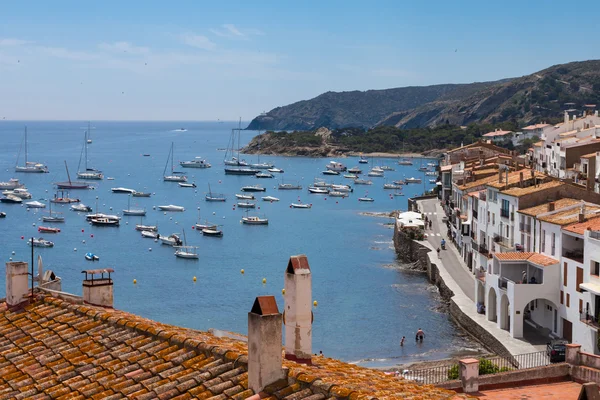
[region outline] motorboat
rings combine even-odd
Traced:
[[[60,197],[58,193],[57,192],[51,200],[50,198],[50,202],[54,203],[63,204],[79,203],[81,199],[75,198],[70,198],[68,193],[65,195],[64,191],[60,191]]]
[[[329,188],[334,184],[323,181],[324,180],[315,179],[315,180],[312,186],[315,187],[322,187]]]
[[[367,159],[361,155],[359,161],[357,161],[361,164],[366,164],[368,163],[368,159]]]
[[[92,180],[102,180],[104,177],[103,173],[99,171],[93,170],[87,170],[83,171],[77,172],[77,177],[81,179]]]
[[[105,179],[110,180],[115,180],[115,178],[113,177],[108,177]]]
[[[346,174],[342,177],[349,179],[357,179],[358,177],[358,175],[354,174]]]
[[[217,229],[217,225],[216,224],[212,224],[207,221],[204,222],[206,223],[198,223],[195,225],[195,229],[201,232],[204,229],[212,230],[216,230]]]
[[[12,195],[7,195],[4,197],[0,198],[0,202],[7,203],[22,203],[22,199],[19,197]]]
[[[226,175],[255,175],[259,173],[260,171],[256,169],[245,167],[226,167],[224,170]]]
[[[255,196],[251,194],[235,194],[235,196],[237,199],[246,200],[255,200]]]
[[[71,205],[70,209],[73,211],[82,212],[91,212],[92,210],[92,208],[82,203],[77,204]]]
[[[187,182],[187,177],[174,171],[174,166],[173,162],[174,156],[174,143],[172,142],[170,150],[165,167],[163,173],[163,180],[171,182]],[[171,169],[170,174],[167,174],[167,170],[169,163],[171,160]]]
[[[335,161],[331,161],[326,165],[326,169],[330,171],[341,172],[343,172],[347,170],[347,167],[345,166],[341,163]]]
[[[268,171],[272,173],[284,173],[284,170],[278,168],[272,167],[274,168],[269,168]]]
[[[49,233],[60,233],[61,230],[59,228],[49,227],[39,226],[38,228],[38,232]]]
[[[414,165],[413,164],[412,160],[405,159],[403,160],[398,161],[398,165],[410,166]]]
[[[428,171],[428,167],[424,166],[421,166],[419,169],[419,171]]]
[[[118,227],[119,225],[119,220],[112,219],[106,218],[92,218],[91,220],[91,224],[95,226],[114,226]]]
[[[282,183],[278,185],[278,189],[281,190],[301,190],[302,188],[302,186],[301,185],[286,183]]]
[[[378,172],[385,172],[385,171],[382,167],[376,166],[372,168],[371,171]]]
[[[273,164],[265,163],[254,163],[249,165],[249,167],[256,169],[268,169],[266,170],[273,168],[274,166]]]
[[[321,174],[326,175],[339,175],[341,174],[337,171],[331,170],[326,170],[321,172],[323,173]]]
[[[1,193],[4,195],[12,195],[18,197],[22,199],[31,199],[32,195],[24,188],[16,188],[12,190],[6,190]]]
[[[141,236],[145,238],[157,239],[159,236],[159,234],[157,232],[148,230],[142,230],[141,232]]]
[[[349,168],[347,172],[351,173],[352,174],[362,174],[362,170],[358,167],[354,167],[350,169]]]
[[[93,253],[89,252],[84,255],[85,259],[89,261],[98,261],[100,260],[99,256],[98,256]]]
[[[436,171],[429,171],[425,172],[425,175],[430,176],[437,176],[438,174],[438,172]]]
[[[170,246],[181,246],[183,243],[180,238],[178,234],[175,233],[168,236],[159,235],[159,238],[162,244]]]
[[[397,180],[392,182],[394,183],[393,184],[399,185],[403,185],[406,183],[402,180]]]
[[[346,192],[334,191],[330,191],[329,194],[329,196],[334,197],[348,197],[348,193]]]
[[[17,164],[15,167],[15,172],[38,173],[49,173],[48,167],[41,163],[28,161],[27,135],[27,127],[25,127],[24,141],[25,153],[25,163],[22,167],[18,165],[20,154],[20,149],[19,154],[17,158]]]
[[[119,187],[115,188],[111,188],[111,191],[114,193],[119,193],[132,194],[132,195],[137,191],[135,190],[122,187]]]
[[[86,216],[86,220],[90,221],[93,219],[103,218],[113,220],[119,221],[122,218],[116,215],[112,215],[100,213],[95,213],[93,214],[87,214]]]
[[[158,206],[159,209],[163,211],[181,212],[185,211],[185,208],[183,206],[171,205],[164,205],[162,206]]]
[[[359,200],[357,201],[364,202],[374,202],[374,199],[370,197],[361,197],[357,199]]]
[[[292,203],[290,206],[290,208],[295,208],[310,209],[312,206],[312,204],[306,204]]]
[[[386,165],[380,167],[380,169],[384,171],[395,171],[395,169],[389,166],[384,166]]]
[[[210,184],[208,184],[209,190],[209,191],[205,196],[205,200],[211,202],[225,202],[227,197],[223,194],[213,193],[211,190]]]
[[[38,201],[32,201],[25,203],[28,209],[29,208],[45,208],[46,206],[46,204]]]
[[[267,189],[259,185],[248,185],[250,186],[245,186],[241,188],[241,191],[248,192],[265,192],[266,190]]]
[[[0,212],[0,218],[6,218],[6,213],[4,212]]]
[[[174,174],[172,175],[164,175],[163,178],[164,181],[173,182],[185,182],[187,181],[187,177],[183,175]]]
[[[369,171],[367,175],[370,177],[383,177],[384,175],[384,171],[372,170],[370,171]]]
[[[134,197],[151,197],[151,193],[149,192],[142,192],[134,191],[134,192],[130,194]]]
[[[438,181],[435,179],[429,179],[429,183],[435,183]]]
[[[274,178],[274,175],[270,173],[269,173],[260,172],[255,175],[256,178]]]
[[[353,190],[351,186],[347,185],[339,185],[333,184],[335,185],[332,185],[331,189],[335,191],[346,192],[353,192]]]
[[[325,188],[315,187],[308,187],[308,191],[311,193],[316,194],[327,194],[329,193],[329,189]]]
[[[46,248],[53,247],[54,245],[53,241],[46,240],[40,237],[41,238],[32,238],[28,240],[28,245],[35,247],[42,247]]]
[[[202,234],[205,236],[217,237],[221,237],[223,236],[223,232],[222,230],[214,229],[210,229],[206,228],[201,230]]]
[[[157,226],[149,226],[141,224],[136,224],[135,226],[135,230],[140,231],[147,231],[156,232],[158,228]]]
[[[393,196],[403,196],[405,195],[401,192],[397,192],[393,193]]]
[[[256,203],[248,202],[238,202],[237,205],[238,208],[254,208],[256,207]]]
[[[268,225],[268,219],[264,218],[261,218],[257,216],[247,216],[242,218],[241,222],[244,224],[251,225]]]
[[[263,201],[276,202],[280,200],[281,199],[271,196],[264,196],[266,197],[262,197],[262,199]]]
[[[0,182],[0,189],[3,190],[10,190],[18,188],[22,188],[25,186],[18,181],[20,180],[16,178],[12,178],[7,182]]]
[[[198,253],[197,252],[197,246],[178,246],[178,247],[174,254],[177,257],[187,259],[198,259],[199,257]]]
[[[435,163],[429,162],[431,163],[427,163],[427,166],[431,167],[435,167],[438,165]]]
[[[407,178],[405,181],[406,184],[413,183],[420,183],[423,181],[419,178],[410,177],[412,178]]]
[[[200,168],[202,169],[211,167],[211,164],[201,157],[195,157],[195,159],[191,161],[182,161],[180,162],[180,166],[186,168]]]
[[[177,184],[181,187],[186,188],[195,188],[197,187],[195,183],[184,183],[180,182]]]
[[[384,190],[385,189],[394,189],[392,190],[401,189],[402,187],[402,185],[400,185],[392,183],[387,183],[383,185]]]
[[[355,185],[372,185],[372,181],[370,180],[359,179],[355,179],[354,182]]]

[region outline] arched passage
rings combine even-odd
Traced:
[[[548,342],[551,333],[559,334],[560,326],[560,317],[558,313],[558,308],[551,300],[540,298],[529,301],[523,308],[522,313],[523,317],[515,316],[515,332],[521,325],[522,336],[529,342],[535,345],[542,345]]]
[[[487,319],[490,321],[496,321],[497,319],[497,314],[496,310],[497,302],[497,297],[495,289],[491,286],[488,293],[488,299],[486,308],[487,314]]]
[[[510,331],[510,302],[507,295],[503,294],[500,302],[499,323],[499,328]]]

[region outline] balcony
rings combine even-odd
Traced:
[[[509,218],[510,216],[510,211],[507,209],[501,209],[500,212],[501,217],[505,218]]]
[[[587,310],[587,309],[583,311],[585,312],[580,313],[580,321],[586,324],[587,325],[597,329],[600,328],[600,324],[597,317],[595,317],[589,312],[592,310]]]
[[[509,239],[510,238],[505,238],[498,235],[494,235],[493,240],[496,243],[500,246],[504,247],[506,250],[510,250],[514,249],[514,241]]]
[[[478,211],[473,210],[472,213],[473,219],[476,219],[477,221],[478,217]]]
[[[563,257],[570,259],[579,263],[583,263],[584,259],[584,257],[583,248],[579,249],[571,250],[563,249]]]
[[[520,226],[519,224],[521,232],[529,234],[531,233],[531,226],[530,224],[526,224],[522,222],[521,221]]]
[[[485,256],[489,256],[490,254],[490,253],[485,243],[480,245],[478,245],[476,250],[481,254]]]

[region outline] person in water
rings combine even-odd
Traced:
[[[405,340],[405,336],[403,336],[400,342],[400,343],[401,348],[404,344]]]
[[[425,335],[423,330],[420,327],[416,333],[416,341],[418,341],[422,342],[424,338]]]

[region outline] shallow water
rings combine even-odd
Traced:
[[[69,205],[55,207],[67,217],[60,234],[43,236],[55,242],[55,248],[35,250],[44,258],[44,265],[63,278],[63,290],[81,294],[82,269],[109,267],[115,268],[115,307],[159,321],[204,330],[211,328],[247,333],[247,312],[257,295],[275,294],[281,311],[284,271],[290,255],[307,254],[313,277],[313,298],[319,302],[314,309],[313,350],[329,356],[370,366],[384,366],[424,359],[444,358],[473,344],[456,332],[457,328],[440,309],[440,300],[423,275],[393,267],[395,260],[388,218],[360,215],[364,212],[388,212],[395,209],[406,209],[408,198],[432,186],[422,172],[418,172],[419,160],[411,167],[395,165],[394,159],[375,159],[361,166],[365,173],[372,163],[393,166],[396,172],[386,172],[386,178],[372,178],[373,186],[357,186],[349,198],[341,199],[309,194],[306,188],[324,169],[329,159],[263,156],[260,161],[272,161],[286,172],[274,180],[224,175],[222,161],[225,153],[216,149],[226,147],[234,123],[146,122],[95,122],[88,154],[89,166],[102,169],[106,177],[115,177],[114,181],[99,181],[95,190],[72,191],[70,195],[95,208],[97,196],[99,211],[116,213],[127,208],[127,195],[111,193],[110,187],[126,187],[154,193],[151,198],[132,198],[131,206],[147,208],[146,224],[158,224],[161,235],[185,231],[188,244],[199,246],[200,261],[176,259],[171,248],[141,237],[134,227],[140,217],[124,217],[119,228],[91,227],[82,215],[68,211]],[[26,184],[35,199],[53,197],[52,182],[66,180],[65,160],[73,179],[80,158],[85,122],[10,122],[2,121],[0,125],[3,144],[0,150],[0,180],[18,177]],[[39,236],[36,229],[43,211],[29,211],[18,205],[0,204],[0,209],[9,215],[0,222],[0,252],[1,258],[30,261],[29,249],[22,237]],[[269,226],[244,226],[239,223],[245,211],[232,207],[241,186],[257,183],[269,188],[262,196],[271,195],[282,199],[276,203],[258,202],[259,210],[249,212],[269,217]],[[214,166],[206,170],[175,168],[187,172],[189,181],[199,185],[196,189],[183,188],[162,178],[171,142],[175,142],[175,160],[189,160],[196,156],[203,156]],[[29,130],[29,160],[47,163],[50,174],[17,174],[13,172],[26,123]],[[391,191],[383,189],[383,183],[410,176],[421,176],[427,184],[405,185],[405,197],[390,197]],[[223,239],[205,237],[190,228],[198,221],[198,206],[203,218],[222,225]],[[227,203],[206,203],[204,197],[209,182],[213,191],[228,194]],[[175,204],[187,207],[184,213],[163,213],[152,209],[154,205]],[[290,183],[299,182],[305,187],[300,191],[279,191],[273,188],[282,180]],[[424,344],[416,345],[411,337],[421,327],[427,334]],[[312,209],[289,209],[290,203],[299,200],[313,204]],[[92,264],[83,258],[88,250],[100,256],[100,262]],[[373,203],[358,202],[357,198],[366,194],[376,199]],[[350,168],[358,164],[356,158],[339,159]],[[243,145],[257,132],[241,133]],[[406,347],[399,347],[402,335],[407,336]],[[255,162],[258,156],[245,156],[248,161]],[[339,183],[347,181],[340,176],[332,180]],[[0,287],[5,288],[2,274]],[[174,131],[183,127],[188,131]]]

